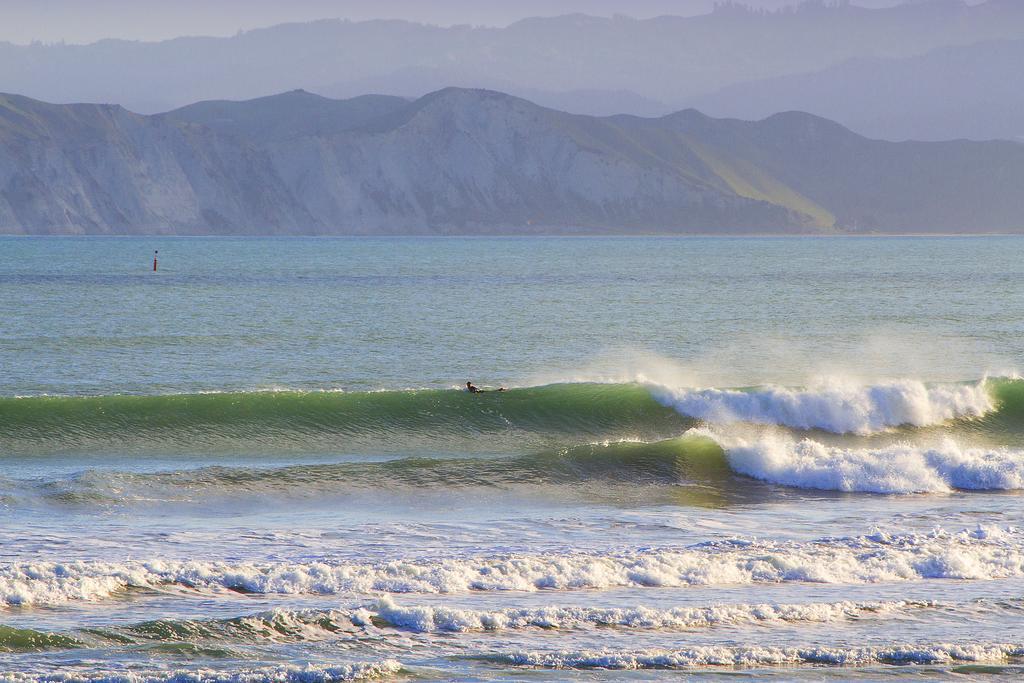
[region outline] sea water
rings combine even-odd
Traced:
[[[0,680],[327,681],[367,678],[491,680],[771,676],[782,679],[940,677],[1024,673],[1024,383],[1014,374],[1024,354],[1024,238],[439,238],[435,239],[75,238],[0,238]],[[493,391],[473,396],[460,389],[467,380]]]

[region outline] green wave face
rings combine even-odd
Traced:
[[[763,495],[763,485],[737,475],[719,442],[688,430],[698,422],[658,403],[647,388],[639,385],[567,384],[474,395],[455,390],[358,393],[324,392],[269,392],[154,396],[0,398],[0,455],[109,452],[129,454],[113,470],[99,466],[49,478],[0,479],[0,499],[38,499],[60,505],[132,505],[134,501],[189,503],[213,499],[316,498],[382,490],[414,492],[429,489],[521,489],[557,486],[566,495],[626,501],[638,499],[709,505]],[[1024,441],[1024,381],[992,380],[987,384],[996,408],[982,417],[965,417],[923,428],[904,427],[868,438],[828,437],[867,447],[921,435],[972,433],[1003,444]],[[224,459],[225,464],[192,468],[172,458],[157,470],[134,467],[137,455],[190,452],[244,453],[247,457]],[[263,453],[309,452],[318,449],[333,455],[324,462],[249,457]],[[346,453],[384,458],[334,457]]]
[[[278,610],[223,619],[193,620],[162,619],[121,626],[85,629],[68,633],[57,633],[0,626],[0,652],[24,652],[129,646],[136,652],[221,658],[241,656],[239,652],[226,645],[280,643],[324,640],[361,634],[364,630],[354,623],[351,612],[309,609],[296,611]]]
[[[137,641],[141,640],[171,642],[181,641],[194,642],[199,641],[274,642],[285,642],[320,639],[328,635],[359,632],[346,613],[326,610],[305,610],[296,612],[274,611],[251,615],[213,620],[161,620],[146,622],[123,628],[115,634],[97,633],[102,636],[114,635]]]
[[[321,464],[301,464],[279,467],[219,466],[156,472],[90,470],[79,475],[34,483],[30,491],[20,490],[17,495],[33,495],[57,504],[80,506],[130,504],[133,500],[183,503],[258,497],[262,499],[315,499],[386,490],[394,494],[432,489],[451,492],[470,489],[521,490],[558,487],[588,498],[616,499],[649,495],[655,489],[673,498],[681,496],[696,505],[716,505],[713,494],[682,490],[681,485],[719,487],[724,480],[733,476],[721,447],[711,439],[695,434],[654,442],[615,442],[588,444],[511,457],[400,458],[378,462],[352,462]]]
[[[1010,431],[1020,432],[1024,430],[1024,380],[1010,379],[989,380],[989,386],[997,405],[997,411],[982,420],[995,428],[1000,428]]]
[[[64,649],[81,647],[84,643],[68,635],[38,631],[30,629],[21,629],[0,625],[0,651],[17,652],[58,649]]]
[[[293,391],[144,396],[0,398],[0,449],[8,454],[113,450],[118,452],[211,451],[279,452],[321,450],[332,452],[340,448],[415,450],[416,443],[475,442],[485,439],[505,450],[499,436],[517,442],[512,451],[557,441],[569,443],[608,438],[662,438],[681,433],[694,422],[661,405],[640,385],[568,384],[473,395],[455,390],[388,391],[363,393]]]
[[[520,453],[541,450],[555,445],[629,439],[653,442],[681,434],[698,422],[658,402],[644,385],[632,384],[579,384],[560,384],[473,395],[459,390],[422,390],[349,393],[286,391],[143,396],[48,397],[0,398],[0,452],[7,455],[112,451],[118,453],[243,452],[247,454],[303,452],[416,453],[421,450],[482,453]],[[1024,436],[1024,380],[996,379],[987,382],[998,409],[981,418],[955,421],[941,428]]]

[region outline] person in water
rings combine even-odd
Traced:
[[[467,381],[466,384],[467,391],[470,393],[485,393],[486,391],[475,386],[469,381]],[[503,387],[496,390],[499,392],[503,392],[507,390]]]

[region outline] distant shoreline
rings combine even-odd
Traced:
[[[693,238],[740,239],[755,238],[759,239],[778,238],[786,239],[799,238],[825,239],[838,238],[872,239],[877,238],[954,238],[1024,237],[1024,230],[1019,232],[935,233],[832,233],[827,234],[795,233],[639,233],[632,234],[612,233],[540,233],[534,234],[512,233],[482,234],[327,234],[168,234],[158,233],[54,234],[0,233],[0,238],[48,238],[93,239],[97,238],[168,239],[538,239],[625,239],[648,238],[688,239]]]

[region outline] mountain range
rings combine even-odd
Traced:
[[[582,116],[549,109],[494,91],[447,88],[412,101],[394,96],[367,96],[337,101],[299,90],[249,101],[206,101],[158,115],[140,115],[116,105],[57,105],[14,95],[0,96],[0,231],[9,233],[318,234],[726,233],[1024,232],[1024,145],[1012,142],[887,142],[867,139],[831,121],[800,112],[779,113],[758,121],[710,118],[692,109],[657,118]]]
[[[1024,40],[1024,1],[988,0],[979,4],[955,0],[919,1],[884,9],[867,9],[835,0],[814,0],[789,10],[763,12],[724,2],[711,14],[690,17],[606,18],[578,14],[522,20],[505,27],[435,26],[392,20],[354,22],[334,19],[274,26],[227,37],[185,37],[159,42],[105,40],[87,45],[0,43],[0,90],[55,102],[117,102],[136,112],[153,113],[208,99],[248,99],[300,88],[338,99],[373,92],[414,98],[448,86],[501,90],[559,110],[595,115],[626,113],[657,117],[688,106],[725,116],[758,117],[795,108],[835,119],[861,133],[886,139],[991,138],[1024,134],[1022,128],[999,112],[1013,109],[1019,101],[1019,52],[969,51],[974,44]],[[948,76],[946,67],[981,63],[977,75],[987,84],[1001,78],[972,106],[978,90],[969,79]],[[924,117],[922,133],[912,128],[917,115]],[[928,94],[917,93],[916,83],[928,84]]]
[[[712,115],[757,119],[788,108],[808,111],[829,118],[870,137],[901,140],[994,139],[1024,139],[1024,40],[1006,40],[934,49],[920,56],[898,59],[871,57],[858,58],[812,73],[785,76],[733,85],[691,101],[696,107]]]

